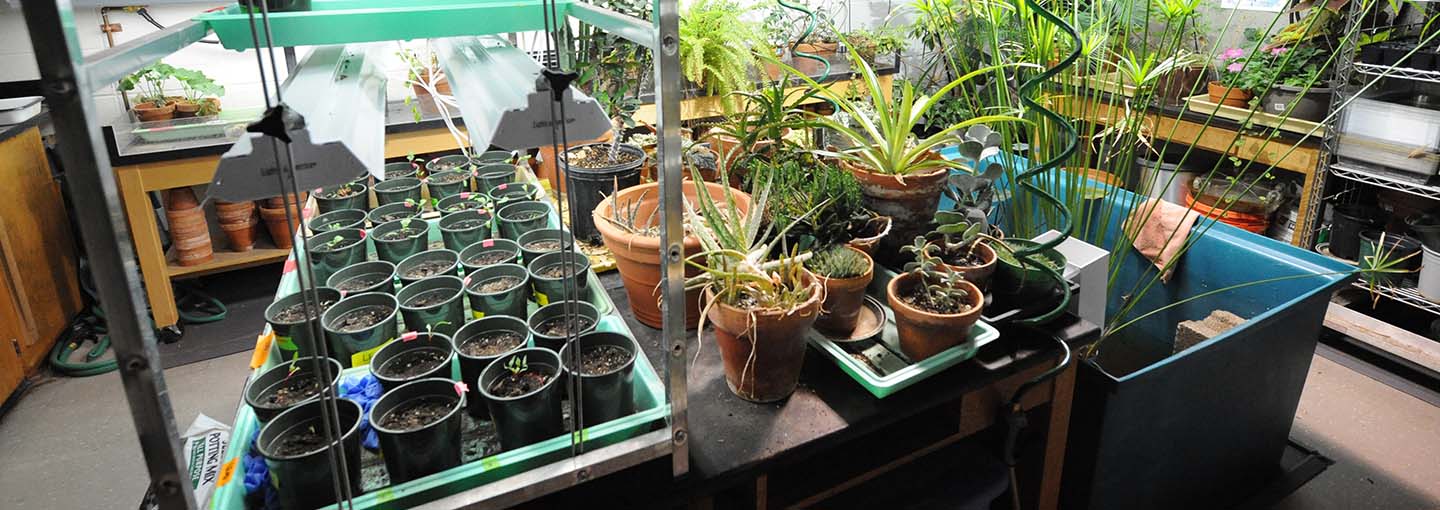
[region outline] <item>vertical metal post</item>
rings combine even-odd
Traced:
[[[293,73],[298,64],[297,53],[295,47],[283,47],[283,53],[286,64],[287,76],[292,73]],[[257,48],[255,51],[259,51]]]
[[[656,106],[660,135],[658,145],[660,195],[661,245],[664,268],[661,285],[663,294],[662,306],[663,338],[668,347],[667,364],[667,389],[671,406],[672,458],[673,475],[680,476],[688,472],[688,425],[686,414],[688,404],[685,329],[683,245],[684,233],[680,126],[681,74],[679,64],[679,0],[655,0],[653,12],[655,27],[658,33],[658,47],[654,52]]]
[[[108,326],[122,382],[154,492],[162,509],[190,509],[195,505],[188,478],[181,478],[181,449],[159,361],[154,334],[143,305],[144,301],[128,227],[116,190],[114,176],[102,144],[98,125],[89,121],[95,117],[90,83],[83,64],[84,58],[76,34],[72,7],[68,0],[23,2],[22,7],[60,147],[59,153],[76,203],[84,205],[75,211],[102,307],[107,311]]]

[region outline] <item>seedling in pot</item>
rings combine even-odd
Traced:
[[[910,305],[938,314],[951,314],[964,313],[970,311],[969,294],[962,284],[965,280],[962,274],[951,270],[938,255],[940,247],[917,236],[912,244],[901,248],[902,252],[914,254],[916,262],[907,263],[904,269],[918,278],[919,284],[913,286],[906,295],[900,296]]]
[[[423,203],[412,198],[407,198],[404,202],[406,207],[413,208],[421,207]],[[438,210],[438,206],[439,200],[433,197],[429,199],[429,204],[432,209]]]
[[[422,233],[419,229],[410,228],[413,218],[405,218],[400,220],[400,228],[385,233],[377,238],[382,241],[399,241],[412,238]]]
[[[526,395],[542,388],[555,375],[543,373],[537,370],[531,370],[528,365],[528,356],[512,356],[504,366],[508,374],[495,380],[488,390],[493,395],[503,398],[511,398]]]
[[[346,238],[337,234],[328,241],[317,247],[317,251],[327,252],[334,251],[345,248]]]
[[[349,183],[347,183],[336,188],[332,191],[328,193],[320,193],[320,190],[317,190],[317,194],[321,195],[321,198],[334,199],[348,198],[354,196],[359,193],[357,187]]]

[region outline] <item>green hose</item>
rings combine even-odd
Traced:
[[[798,46],[802,44],[806,37],[812,34],[818,23],[814,12],[803,6],[789,3],[785,0],[777,0],[778,4],[785,8],[801,12],[807,15],[808,21],[806,28],[796,40],[792,43],[790,48],[793,55],[802,58],[810,59],[818,62],[823,65],[823,71],[820,77],[815,81],[822,82],[828,78],[831,70],[831,66],[828,60],[817,55],[806,52],[797,51]]]
[[[103,374],[118,369],[115,359],[99,360],[112,346],[105,323],[105,313],[98,305],[94,305],[75,319],[61,340],[52,349],[49,356],[50,365],[58,373],[72,377],[85,377]],[[219,321],[227,317],[228,310],[221,301],[196,289],[186,286],[178,286],[176,303],[181,321],[187,324],[201,324]],[[94,346],[83,355],[84,361],[72,361],[71,357],[83,344],[93,340]],[[93,303],[98,301],[93,290],[82,283],[81,288]],[[200,309],[200,313],[185,312],[186,305],[192,305]]]

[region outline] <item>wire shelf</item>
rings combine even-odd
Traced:
[[[1375,285],[1374,292],[1385,297],[1440,316],[1440,304],[1426,299],[1413,285],[1414,281],[1406,281],[1404,286]],[[1367,282],[1361,279],[1354,281],[1352,285],[1368,292],[1372,289]]]
[[[1400,67],[1354,62],[1354,69],[1362,74],[1374,76],[1395,78],[1432,83],[1440,83],[1440,71],[1431,71]]]
[[[1427,198],[1440,200],[1440,186],[1432,185],[1376,170],[1359,167],[1341,162],[1332,164],[1329,169],[1331,174],[1345,179],[1368,184]]]

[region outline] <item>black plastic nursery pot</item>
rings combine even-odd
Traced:
[[[485,266],[497,264],[515,263],[519,260],[520,248],[516,242],[508,239],[486,239],[466,247],[460,253],[460,260],[467,274]]]
[[[559,352],[570,377],[580,377],[582,427],[588,427],[596,425],[634,413],[634,384],[633,369],[635,357],[640,350],[633,338],[617,332],[592,331],[578,337],[574,343],[567,345]],[[576,349],[580,354],[580,369],[576,369]]]
[[[1276,84],[1265,94],[1262,100],[1262,108],[1268,113],[1275,115],[1285,115],[1288,110],[1290,118],[1317,122],[1322,120],[1328,115],[1333,89],[1317,84],[1308,89]]]
[[[451,380],[455,355],[450,337],[443,334],[420,331],[403,333],[396,340],[388,342],[375,353],[370,362],[370,372],[387,392],[409,382],[423,379],[440,378]]]
[[[515,155],[512,152],[503,150],[490,150],[472,158],[471,162],[477,165],[485,165],[510,162]]]
[[[562,250],[573,245],[574,237],[570,232],[562,229],[550,229],[546,228],[522,233],[516,240],[520,246],[522,254],[522,261],[527,263],[535,260],[541,255]]]
[[[509,203],[497,209],[500,233],[506,239],[516,240],[521,234],[535,230],[543,229],[548,227],[552,208],[550,204],[540,201],[527,200]]]
[[[518,182],[514,183],[507,183],[498,185],[485,191],[497,208],[513,202],[537,200],[541,196],[541,192],[539,187],[533,184],[524,182]]]
[[[1407,219],[1406,224],[1410,229],[1426,247],[1433,251],[1440,251],[1440,217],[1428,214],[1421,214]]]
[[[378,207],[389,204],[404,203],[408,200],[414,203],[418,203],[422,200],[421,180],[413,177],[401,177],[403,178],[389,179],[375,183],[374,188]]]
[[[1407,236],[1375,230],[1368,230],[1360,234],[1359,267],[1364,268],[1372,267],[1371,257],[1379,257],[1392,261],[1406,259],[1391,267],[1394,269],[1412,271],[1418,269],[1421,261],[1420,253],[1422,245],[1418,240]],[[1402,275],[1391,273],[1376,273],[1372,274],[1362,274],[1362,278],[1383,285],[1397,285],[1402,278]],[[1380,244],[1383,233],[1383,246]]]
[[[341,375],[343,368],[338,361],[328,358],[320,359],[328,368],[328,374],[318,373],[314,357],[300,357],[278,364],[263,372],[248,384],[244,392],[245,403],[252,408],[257,420],[264,423],[287,410],[319,398],[327,380],[329,386],[334,388]]]
[[[647,157],[644,151],[638,147],[626,144],[619,145],[618,150],[638,157],[636,160],[622,164],[590,168],[575,165],[569,162],[569,153],[592,148],[609,151],[610,143],[578,145],[566,152],[566,157],[560,158],[558,164],[565,173],[567,181],[567,190],[570,203],[570,225],[578,239],[590,241],[600,241],[600,234],[594,225],[591,213],[604,198],[620,190],[640,184],[640,168],[646,163]]]
[[[429,223],[421,219],[411,218],[384,223],[373,228],[371,232],[377,256],[382,260],[388,261],[397,264],[412,255],[425,251],[427,247]]]
[[[594,330],[599,320],[598,310],[590,303],[582,301],[562,301],[543,306],[530,315],[526,322],[530,330],[534,345],[557,351],[564,347],[566,339],[564,322],[568,311],[579,315],[574,320],[581,321],[575,335],[582,335]]]
[[[316,201],[320,214],[343,209],[353,209],[368,210],[368,201],[367,186],[354,182],[318,189],[313,195]]]
[[[531,339],[531,333],[524,320],[512,316],[495,315],[468,322],[455,333],[452,340],[458,361],[461,381],[467,384],[467,414],[478,419],[489,416],[484,399],[479,390],[478,380],[484,368],[497,358],[506,354],[529,346]]]
[[[472,245],[491,237],[493,218],[488,210],[469,210],[445,214],[437,224],[445,247],[447,249],[459,252]]]
[[[515,450],[565,433],[562,413],[563,387],[556,382],[561,378],[559,356],[554,351],[542,348],[526,348],[498,357],[484,369],[478,381],[482,394],[494,423],[503,451]],[[516,379],[516,375],[511,372],[511,362],[516,359],[523,361],[525,377],[537,383],[530,391],[512,396],[497,395],[497,381]],[[544,376],[543,383],[537,380]]]
[[[373,292],[379,292],[393,295],[395,291],[396,265],[385,261],[366,261],[343,268],[332,275],[327,281],[327,286],[339,291],[341,296],[355,295]]]
[[[586,300],[589,295],[589,275],[590,263],[588,257],[581,253],[573,251],[569,252],[553,252],[538,256],[527,264],[537,303],[545,305],[553,301],[570,300]]]
[[[325,441],[322,408],[323,402],[315,400],[281,413],[261,428],[255,440],[256,447],[265,459],[271,485],[277,490],[281,508],[292,509],[307,509],[324,507],[336,502],[334,479],[339,476],[331,470],[329,447],[335,443]],[[358,494],[361,490],[361,442],[359,428],[362,412],[360,405],[351,400],[337,399],[335,403],[340,448],[346,460],[346,469],[352,492]],[[299,445],[322,445],[307,450],[295,451]]]
[[[408,161],[403,162],[385,163],[384,170],[385,180],[396,179],[410,177],[415,177],[418,172],[418,166]]]
[[[431,277],[444,275],[459,276],[460,272],[459,253],[446,249],[437,249],[418,253],[407,258],[396,265],[396,273],[403,286]]]
[[[391,203],[379,206],[371,210],[367,216],[367,220],[373,225],[377,226],[386,223],[403,219],[412,218],[417,218],[423,214],[423,209],[418,201]]]
[[[454,195],[436,201],[436,207],[443,217],[447,217],[452,214],[470,210],[486,210],[488,206],[488,196],[481,193],[466,191],[462,191]]]
[[[275,343],[283,359],[287,360],[297,356],[306,357],[315,355],[318,345],[317,341],[325,341],[323,334],[318,338],[315,337],[315,330],[307,325],[303,315],[296,316],[307,299],[306,295],[299,291],[274,301],[265,311],[265,318],[275,335]],[[312,315],[314,320],[318,320],[325,310],[328,302],[331,306],[342,298],[342,294],[333,288],[320,287],[315,289],[321,305],[320,311]]]
[[[346,229],[364,229],[367,216],[365,211],[357,209],[339,209],[315,216],[309,220],[308,225],[315,236],[332,231]]]
[[[461,452],[462,415],[459,410],[466,406],[465,393],[459,391],[455,382],[445,378],[413,380],[389,390],[376,400],[369,413],[370,422],[375,430],[388,475],[392,485],[416,479],[460,465],[462,461]]]
[[[516,166],[506,163],[488,163],[477,168],[475,172],[477,183],[477,189],[482,190],[490,190],[502,184],[506,184],[516,182],[517,175]]]
[[[386,342],[397,337],[398,325],[396,320],[399,310],[399,304],[395,296],[378,292],[349,296],[334,305],[321,316],[333,356],[348,368],[365,365],[376,350]]]
[[[466,279],[467,283],[466,292],[469,298],[471,313],[475,319],[499,315],[515,317],[521,319],[526,317],[532,293],[530,274],[524,267],[517,264],[496,264],[479,268],[469,272]]]
[[[437,276],[415,282],[403,287],[396,297],[400,305],[401,315],[407,329],[414,331],[432,331],[451,336],[465,321],[465,312],[463,300],[463,283],[460,278],[453,276]]]
[[[1377,229],[1383,226],[1382,214],[1377,208],[1353,204],[1334,206],[1329,242],[1330,255],[1348,260],[1356,260],[1360,250],[1360,233],[1367,230]]]
[[[1034,241],[1022,239],[1005,239],[1002,246],[995,247],[999,266],[990,290],[1020,297],[1034,297],[1050,295],[1056,285],[1063,282],[1056,282],[1040,265],[1030,264],[1023,264],[1014,257],[1011,250],[1030,249],[1040,244]],[[1066,262],[1064,256],[1054,249],[1050,249],[1035,255],[1034,258],[1042,258],[1049,261],[1057,272],[1063,275]]]
[[[468,188],[469,180],[469,173],[461,169],[435,172],[427,176],[425,180],[426,186],[432,199],[440,200],[457,195]]]
[[[432,159],[425,164],[425,167],[427,175],[449,170],[456,169],[467,170],[470,162],[468,158],[461,154],[451,154]]]
[[[311,236],[306,242],[306,250],[316,282],[326,282],[330,276],[339,270],[365,260],[367,254],[366,231],[358,229],[342,229],[328,232],[322,235]]]

